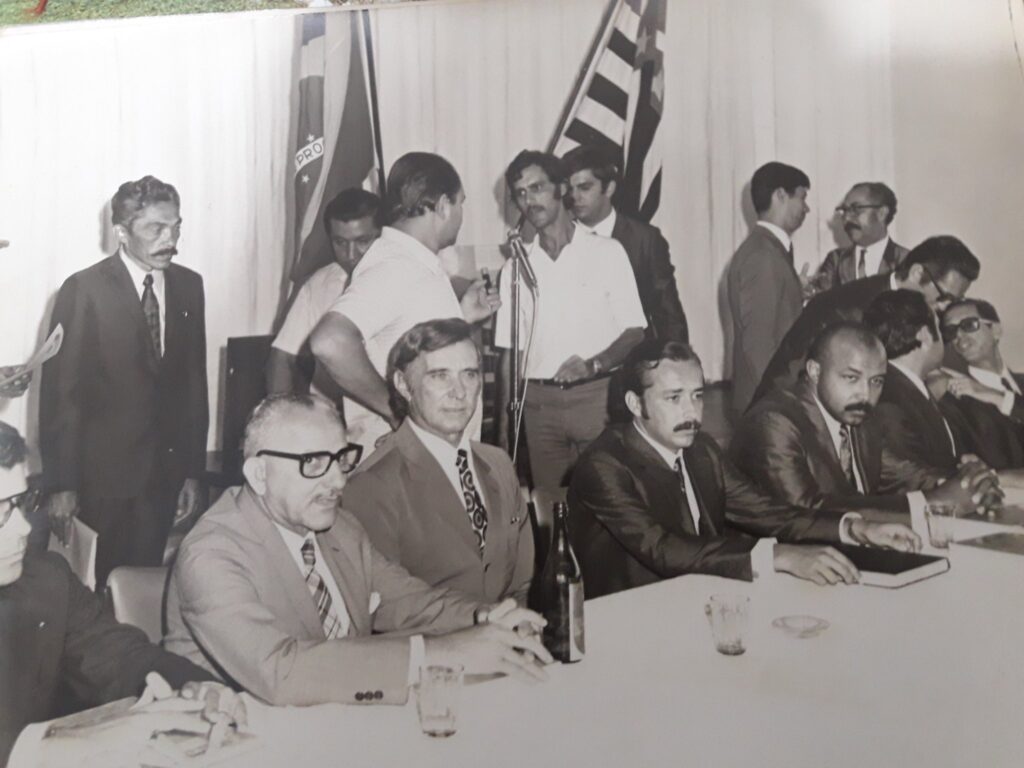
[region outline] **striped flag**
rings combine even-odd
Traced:
[[[323,208],[343,189],[357,185],[378,193],[382,185],[379,135],[376,129],[376,104],[368,12],[302,14],[298,18],[302,39],[298,88],[297,145],[294,158],[295,247],[287,274],[296,284],[332,259],[332,251],[321,222]]]
[[[553,142],[554,151],[559,157],[582,143],[597,146],[619,160],[622,177],[614,202],[623,211],[650,222],[661,201],[662,156],[658,130],[663,109],[666,0],[612,0],[606,13],[600,31]]]

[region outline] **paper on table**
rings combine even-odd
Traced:
[[[17,371],[5,377],[0,377],[0,387],[34,370],[53,357],[58,353],[61,347],[63,338],[63,330],[62,325],[58,323],[47,339],[27,362],[23,365],[18,367]]]
[[[52,533],[48,545],[48,550],[62,555],[68,562],[75,575],[90,589],[96,589],[95,569],[98,534],[87,525],[77,518],[73,518],[71,532],[66,546]]]

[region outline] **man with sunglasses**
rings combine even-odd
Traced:
[[[491,607],[454,592],[434,588],[381,556],[353,516],[340,508],[342,490],[362,453],[361,447],[349,443],[339,415],[332,404],[318,396],[292,394],[267,397],[254,411],[246,428],[243,450],[245,486],[227,490],[183,541],[171,580],[167,604],[168,630],[164,645],[269,703],[303,705],[330,702],[370,704],[403,702],[422,664],[463,664],[467,673],[505,673],[532,680],[546,676],[535,660],[550,661],[550,656],[532,634],[514,631],[520,623],[543,626],[542,618],[508,601]]]
[[[807,304],[783,338],[767,367],[753,398],[754,403],[774,388],[791,389],[797,382],[812,341],[827,326],[843,321],[860,322],[867,306],[881,293],[902,289],[919,292],[933,311],[939,312],[954,301],[963,297],[973,281],[979,277],[980,264],[975,255],[956,237],[945,235],[928,238],[914,248],[894,271],[888,274],[879,274],[844,284],[814,298]]]
[[[851,188],[835,212],[851,244],[829,252],[816,273],[813,283],[818,292],[867,277],[892,273],[910,251],[891,239],[888,231],[897,211],[896,195],[886,184],[879,182],[860,182]]]
[[[354,474],[345,492],[346,505],[364,526],[375,548],[384,556],[434,586],[457,590],[481,601],[494,602],[510,596],[525,605],[533,573],[534,557],[533,534],[515,470],[505,451],[470,439],[467,428],[479,401],[482,384],[479,350],[472,338],[472,326],[459,318],[421,322],[401,337],[388,355],[388,377],[393,411],[405,418],[393,439],[380,447]]]

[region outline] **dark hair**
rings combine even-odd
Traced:
[[[479,349],[472,337],[474,327],[461,318],[446,318],[421,322],[411,328],[398,339],[389,352],[387,360],[386,377],[389,394],[389,404],[394,415],[401,420],[408,414],[408,402],[396,389],[394,384],[395,372],[402,372],[423,353],[443,349],[465,340],[472,341],[479,357]]]
[[[514,185],[521,177],[526,168],[533,166],[537,166],[541,168],[553,184],[560,184],[566,181],[566,173],[562,162],[553,154],[532,150],[522,150],[513,160],[505,172],[505,178],[508,189],[514,193]]]
[[[16,428],[5,422],[0,421],[0,468],[9,469],[25,461],[27,454],[27,447],[25,441]]]
[[[955,271],[971,282],[976,281],[980,273],[980,262],[964,243],[954,236],[942,235],[927,238],[910,251],[895,271],[899,280],[906,280],[911,267],[918,264],[923,266],[935,280],[940,280],[951,271]]]
[[[888,210],[888,214],[884,222],[888,225],[893,221],[897,210],[897,199],[892,189],[882,182],[861,182],[854,185],[854,189],[860,188],[866,190],[868,195],[875,204],[887,206]]]
[[[248,458],[254,456],[262,447],[267,426],[284,411],[292,409],[307,410],[322,410],[341,423],[341,417],[334,403],[319,395],[303,393],[279,393],[267,396],[255,406],[249,416],[245,427],[243,441],[243,457]]]
[[[760,215],[770,209],[772,196],[776,190],[781,188],[790,196],[794,195],[798,187],[810,188],[810,180],[804,172],[792,166],[773,161],[765,164],[758,168],[753,174],[750,185],[751,195],[755,211]]]
[[[868,348],[883,348],[884,346],[873,330],[862,323],[850,321],[839,321],[826,326],[815,336],[808,349],[806,359],[822,363],[829,352],[833,341],[839,337],[847,337]]]
[[[619,169],[617,161],[607,152],[598,147],[591,145],[580,145],[563,155],[561,160],[566,179],[579,172],[589,170],[600,182],[603,190],[607,189],[610,182],[619,180]]]
[[[180,199],[178,193],[174,187],[148,174],[139,180],[126,182],[120,186],[111,201],[112,221],[113,225],[120,225],[129,226],[134,219],[142,209],[150,205],[163,202],[170,202],[180,207]]]
[[[993,305],[989,302],[981,299],[971,298],[964,298],[949,304],[944,311],[944,315],[957,308],[967,306],[973,307],[977,312],[979,317],[984,320],[994,323],[1000,323],[1001,321],[997,311]]]
[[[902,357],[920,346],[920,342],[916,337],[922,327],[927,327],[934,340],[938,338],[934,316],[923,294],[916,291],[903,289],[883,292],[873,300],[864,313],[864,322],[880,339],[890,360]]]
[[[409,152],[397,159],[389,171],[386,186],[384,222],[389,224],[423,215],[429,210],[433,210],[442,196],[454,201],[462,186],[461,180],[455,168],[445,159],[437,154],[422,152]]]
[[[376,225],[380,226],[380,215],[381,201],[378,196],[368,191],[358,188],[349,188],[342,191],[331,200],[324,209],[322,218],[325,229],[330,233],[330,223],[334,221],[349,222],[371,216]]]
[[[644,390],[650,385],[644,374],[656,369],[663,360],[679,362],[689,361],[701,366],[701,361],[691,346],[687,343],[670,340],[648,339],[635,346],[622,365],[622,379],[624,392],[632,392],[642,398]]]

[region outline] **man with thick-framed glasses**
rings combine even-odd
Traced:
[[[859,182],[851,188],[834,212],[851,244],[828,252],[812,281],[816,291],[824,291],[845,283],[871,276],[891,273],[902,261],[910,251],[891,239],[888,231],[897,211],[897,199],[891,188],[880,182]]]
[[[268,397],[254,409],[246,428],[243,448],[245,485],[227,490],[182,542],[170,584],[167,605],[168,631],[164,645],[269,703],[303,705],[327,702],[372,704],[402,702],[423,664],[462,664],[468,672],[510,674],[531,680],[545,677],[536,660],[551,660],[534,635],[514,631],[521,622],[542,627],[543,619],[509,601],[490,606],[453,591],[433,588],[382,556],[372,545],[364,529],[340,504],[347,477],[360,458],[361,448],[348,443],[344,426],[333,404],[316,395],[281,394]],[[390,637],[369,637],[376,633],[397,633]]]

